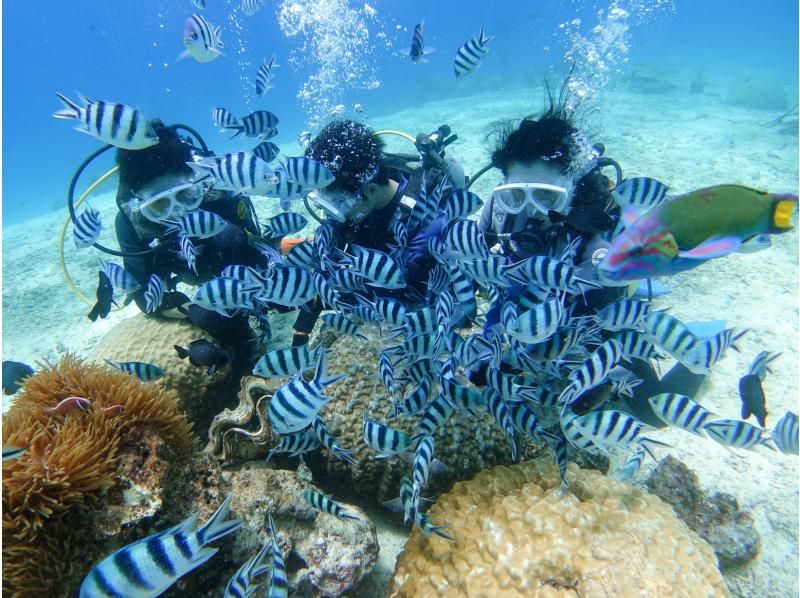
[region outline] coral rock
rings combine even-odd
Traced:
[[[451,524],[447,531],[456,538],[453,542],[434,536],[428,538],[415,528],[397,564],[389,596],[554,596],[558,592],[588,596],[727,596],[727,591],[710,546],[680,521],[666,503],[633,487],[615,482],[597,471],[581,470],[571,463],[568,468],[569,491],[561,490],[559,475],[552,465],[539,462],[527,462],[511,467],[501,466],[482,472],[468,482],[457,483],[451,491],[439,497],[428,513],[435,525]]]

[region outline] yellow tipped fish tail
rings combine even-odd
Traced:
[[[779,195],[775,195],[775,201],[772,225],[779,232],[783,232],[792,228],[791,219],[794,212],[798,204],[798,196],[791,194],[783,194]]]

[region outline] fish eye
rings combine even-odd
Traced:
[[[637,256],[641,255],[643,250],[642,246],[638,245],[635,245],[629,252],[631,256]]]
[[[197,40],[198,38],[198,34],[195,32],[193,32],[192,35],[192,39]]]

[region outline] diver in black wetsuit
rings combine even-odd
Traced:
[[[612,231],[619,221],[619,210],[610,193],[611,184],[601,169],[606,166],[615,166],[618,184],[622,178],[619,166],[612,160],[602,157],[603,148],[600,144],[584,150],[578,144],[579,132],[563,102],[551,96],[548,108],[541,115],[525,117],[516,127],[505,123],[495,132],[499,141],[492,155],[492,165],[502,171],[503,179],[483,208],[480,227],[492,251],[516,261],[536,255],[559,257],[569,255],[579,277],[591,281],[596,281],[595,267],[605,254],[609,245],[603,234]],[[660,380],[650,364],[635,360],[621,364],[643,380],[626,401],[631,411],[643,421],[660,427],[664,424],[654,416],[646,399],[658,393],[671,392],[694,396],[704,378],[677,364]],[[601,287],[573,296],[573,316],[591,315],[625,295],[627,287]],[[487,328],[498,322],[502,301],[518,299],[521,288],[506,288],[506,295],[492,305],[487,315]],[[575,402],[588,411],[604,398],[601,390],[587,391],[585,399]],[[481,383],[480,371],[472,382]]]
[[[452,188],[464,187],[465,181],[463,171],[456,161],[445,157],[442,147],[433,148],[437,157],[436,166],[422,162],[421,168],[410,169],[401,161],[385,153],[385,143],[366,125],[349,120],[338,120],[328,124],[307,147],[304,155],[323,164],[335,174],[335,181],[323,190],[314,192],[309,196],[326,214],[333,231],[333,247],[346,250],[353,244],[388,253],[390,244],[395,240],[390,226],[395,221],[407,222],[420,191],[422,168],[427,169],[426,185],[429,190],[434,188],[442,176],[449,177]],[[418,254],[404,260],[404,271],[407,287],[398,291],[375,288],[375,293],[410,303],[415,295],[423,294],[428,271],[435,262],[425,254]],[[317,301],[313,309],[300,314],[299,319],[304,325],[295,327],[294,346],[308,342],[308,333],[301,329],[311,330],[322,309]],[[409,230],[410,247],[416,235],[425,235],[426,231]],[[449,136],[449,129],[443,126],[437,134],[443,138]]]

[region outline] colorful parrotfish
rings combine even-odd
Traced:
[[[658,206],[643,215],[631,210],[623,211],[623,219],[627,220],[627,228],[613,240],[608,252],[598,267],[601,280],[616,281],[636,280],[671,274],[693,268],[708,260],[739,251],[743,244],[757,235],[781,233],[791,230],[791,217],[798,204],[798,196],[793,194],[772,194],[736,185],[721,185],[690,192]]]

